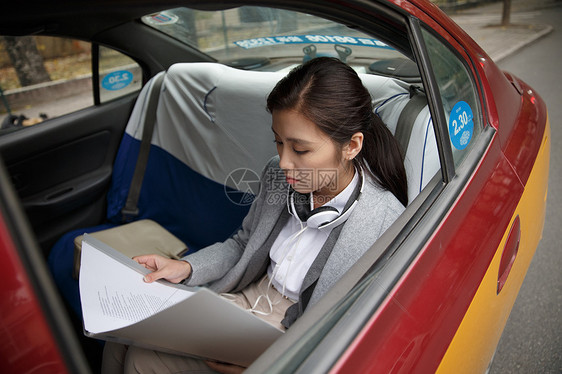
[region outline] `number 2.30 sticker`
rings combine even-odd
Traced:
[[[456,103],[451,112],[449,120],[449,131],[451,142],[456,149],[461,150],[465,148],[470,143],[474,128],[472,108],[464,101],[460,101]]]
[[[120,70],[107,74],[101,82],[102,87],[107,90],[114,91],[122,89],[129,85],[133,79],[133,75],[131,72],[124,70]]]

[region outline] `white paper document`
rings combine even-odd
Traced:
[[[211,291],[205,288],[194,288],[162,281],[151,283],[145,283],[142,277],[150,271],[91,236],[86,235],[82,247],[79,283],[85,334],[88,336],[130,344],[163,351],[200,357],[247,366],[284,332],[278,329]]]
[[[98,333],[127,326],[144,319],[191,296],[193,292],[157,282],[151,283],[145,283],[142,276],[149,272],[140,265],[135,270],[93,247],[89,242],[85,241],[82,246],[81,262],[88,264],[80,273],[80,290],[84,319],[85,329],[92,333]]]

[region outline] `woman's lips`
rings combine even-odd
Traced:
[[[298,180],[297,179],[286,176],[286,180],[288,184],[294,185],[298,183],[300,181]]]

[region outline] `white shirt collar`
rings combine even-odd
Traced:
[[[324,204],[326,206],[331,206],[337,209],[341,213],[343,212],[346,205],[349,199],[353,193],[356,187],[359,182],[359,174],[355,168],[354,175],[350,183],[337,195]]]

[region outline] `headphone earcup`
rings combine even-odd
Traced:
[[[289,205],[290,213],[294,216],[298,218],[302,222],[306,222],[311,212],[310,205],[310,195],[306,194],[302,194],[294,190],[292,190],[289,196]]]
[[[308,227],[317,229],[322,225],[333,221],[340,216],[340,212],[335,208],[331,206],[321,206],[321,207],[314,209],[310,214],[306,222]]]

